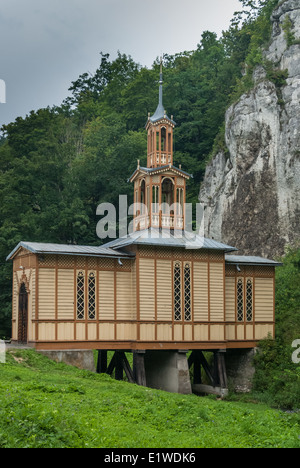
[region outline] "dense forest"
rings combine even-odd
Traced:
[[[113,61],[108,54],[101,52],[98,68],[94,74],[84,73],[71,83],[70,94],[60,106],[33,111],[25,118],[20,118],[1,129],[0,152],[0,337],[10,337],[11,303],[11,265],[4,261],[9,252],[22,240],[93,245],[101,243],[96,234],[96,208],[100,202],[109,202],[117,206],[119,194],[126,194],[131,204],[132,188],[126,181],[136,167],[138,158],[142,164],[146,162],[146,137],[145,126],[148,112],[153,113],[157,105],[158,93],[159,59],[157,58],[150,69],[141,66],[130,57],[120,52]],[[269,41],[271,31],[270,14],[280,0],[241,0],[241,11],[235,14],[228,30],[223,32],[219,39],[214,32],[204,31],[195,50],[163,56],[164,82],[164,105],[169,115],[173,115],[176,122],[174,155],[175,163],[194,175],[189,183],[187,201],[195,204],[207,162],[220,146],[224,146],[224,114],[229,105],[252,85],[252,72],[255,65],[262,62],[261,48]],[[274,79],[282,79],[273,69],[270,75]]]

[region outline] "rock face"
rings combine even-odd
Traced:
[[[226,113],[226,140],[227,152],[219,152],[207,167],[199,198],[205,205],[205,236],[236,246],[241,254],[259,255],[272,258],[283,254],[285,246],[294,244],[300,238],[300,40],[300,0],[285,0],[272,14],[273,29],[270,47],[264,53],[267,60],[272,62],[276,69],[288,71],[288,77],[284,86],[278,90],[274,83],[268,80],[265,69],[261,66],[254,71],[254,88],[248,93],[243,95]],[[283,25],[288,15],[290,19],[291,32],[295,37],[294,45],[288,45]]]

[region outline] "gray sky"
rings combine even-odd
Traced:
[[[107,53],[114,59],[118,50],[122,53],[132,56],[133,60],[150,68],[156,57],[164,53],[173,54],[187,50],[195,50],[204,30],[214,31],[219,35],[228,28],[234,11],[241,9],[240,0],[0,0],[0,80],[4,80],[6,85],[6,103],[0,103],[0,126],[15,120],[18,116],[25,117],[31,110],[59,104],[69,95],[68,89],[81,73],[96,71],[100,61],[100,51]],[[4,100],[1,94],[0,86],[0,102]]]

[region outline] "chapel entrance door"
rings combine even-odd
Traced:
[[[23,343],[27,343],[27,339],[28,317],[28,295],[25,284],[23,283],[21,284],[19,295],[19,303],[18,326],[18,342]]]

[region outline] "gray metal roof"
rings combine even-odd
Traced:
[[[79,245],[59,244],[46,243],[26,242],[20,242],[15,248],[8,256],[6,260],[10,260],[19,249],[21,247],[26,249],[33,253],[38,254],[53,254],[85,256],[123,258],[127,258],[134,257],[134,254],[121,252],[117,250],[109,248],[105,246],[83,246]]]
[[[238,264],[245,265],[243,264],[251,265],[272,266],[280,266],[283,264],[282,263],[271,260],[265,258],[254,256],[245,256],[229,255],[225,255],[225,259],[226,263],[231,264],[240,265]]]
[[[205,238],[192,232],[177,230],[179,231],[172,231],[161,229],[150,228],[142,231],[137,231],[122,238],[116,239],[104,245],[112,249],[121,248],[132,244],[145,245],[159,246],[192,249],[209,249],[227,251],[229,252],[238,250],[236,248],[216,241],[214,240]]]

